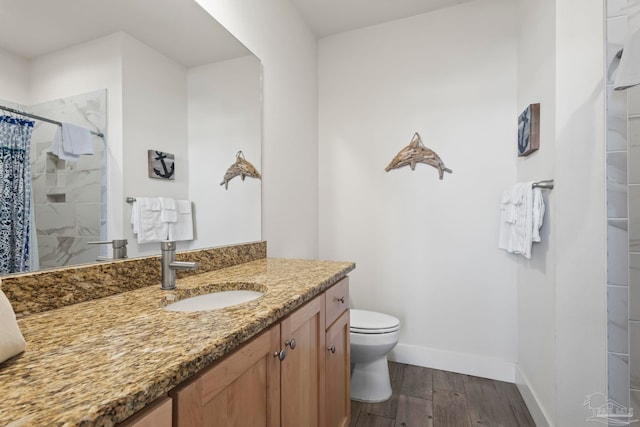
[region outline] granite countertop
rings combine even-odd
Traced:
[[[0,365],[0,425],[19,426],[41,426],[112,425],[125,419],[295,309],[339,280],[356,267],[353,263],[323,261],[274,259],[266,258],[177,280],[177,291],[162,291],[159,284],[32,315],[19,320],[19,325],[28,345],[24,353]],[[261,289],[266,293],[259,299],[233,307],[210,311],[187,313],[164,310],[164,306],[172,300],[208,292],[228,282],[249,289]]]

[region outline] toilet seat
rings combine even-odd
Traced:
[[[400,321],[394,317],[386,314],[365,310],[360,310],[352,309],[350,312],[350,332],[362,334],[383,334],[398,331],[400,327]]]

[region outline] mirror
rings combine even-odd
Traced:
[[[54,120],[74,122],[81,119],[85,110],[76,100],[102,93],[104,97],[105,123],[100,125],[91,120],[76,124],[97,129],[104,128],[105,138],[95,146],[104,150],[104,163],[93,157],[93,175],[104,180],[98,202],[92,198],[93,206],[72,207],[62,198],[38,196],[40,214],[35,218],[47,225],[35,225],[49,246],[38,245],[47,256],[41,267],[57,266],[93,262],[100,253],[101,245],[86,245],[88,240],[128,239],[128,257],[159,254],[159,243],[138,243],[130,222],[131,206],[125,202],[126,197],[166,197],[191,200],[194,218],[194,241],[178,242],[178,251],[261,240],[261,180],[251,178],[230,180],[228,191],[221,183],[227,168],[233,164],[239,150],[261,173],[261,119],[262,113],[261,62],[193,0],[156,0],[151,8],[146,0],[118,0],[106,2],[98,0],[6,0],[0,8],[3,24],[0,29],[0,100],[7,106],[18,105],[23,110],[33,109]],[[147,153],[149,149],[173,154],[175,159],[175,180],[149,179]],[[92,226],[92,235],[72,234],[71,219],[86,224],[87,215],[102,216],[100,226]],[[79,118],[49,107],[59,104],[81,113]],[[79,185],[76,179],[60,180],[54,186],[62,193],[63,184]],[[35,156],[41,162],[48,160],[42,153],[44,141],[39,137],[39,151]],[[37,122],[37,126],[55,133],[56,125]],[[61,237],[54,233],[59,227],[66,230]],[[73,166],[57,164],[65,172]],[[104,245],[103,255],[111,254]]]

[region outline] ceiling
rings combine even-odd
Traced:
[[[420,14],[440,9],[471,1],[472,0],[289,0],[297,6],[302,16],[310,26],[318,38],[334,34]]]
[[[248,55],[250,51],[235,38],[193,0],[94,0],[1,0],[0,9],[0,48],[29,59],[70,46],[88,41],[120,31],[124,32],[189,68],[195,66]]]
[[[151,8],[148,0],[2,0],[0,7],[0,48],[29,59],[120,31],[128,34],[189,68],[195,66],[248,55],[252,53],[193,0],[154,0]],[[318,38],[448,7],[473,0],[290,0],[298,9]]]

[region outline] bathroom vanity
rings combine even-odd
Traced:
[[[348,307],[345,296],[348,292],[348,278],[344,277],[340,282],[314,298],[219,362],[173,390],[168,394],[174,401],[174,426],[239,425],[294,426],[347,426],[350,408],[349,391],[349,351]]]
[[[27,342],[26,352],[0,365],[0,424],[50,425],[202,425],[198,419],[212,420],[223,425],[243,424],[290,425],[342,426],[347,423],[349,415],[349,382],[348,273],[355,268],[354,263],[261,258],[186,275],[178,277],[176,291],[161,291],[158,259],[152,257],[149,265],[155,266],[156,284],[146,285],[144,274],[138,276],[142,287],[24,316],[18,307],[19,325]],[[174,312],[164,309],[171,302],[194,295],[236,288],[259,288],[264,294],[261,298],[238,305],[210,311]],[[62,284],[54,288],[62,299],[74,300],[76,288],[82,289],[81,267],[68,271],[56,270],[57,278],[69,272],[69,284],[76,280],[73,290]],[[9,299],[16,298],[17,283],[2,280]],[[136,276],[126,271],[133,259],[110,266],[125,275]],[[204,268],[211,265],[200,253],[192,252],[185,256],[198,259]],[[33,277],[26,276],[24,288],[36,287]],[[236,256],[217,254],[216,262]]]

